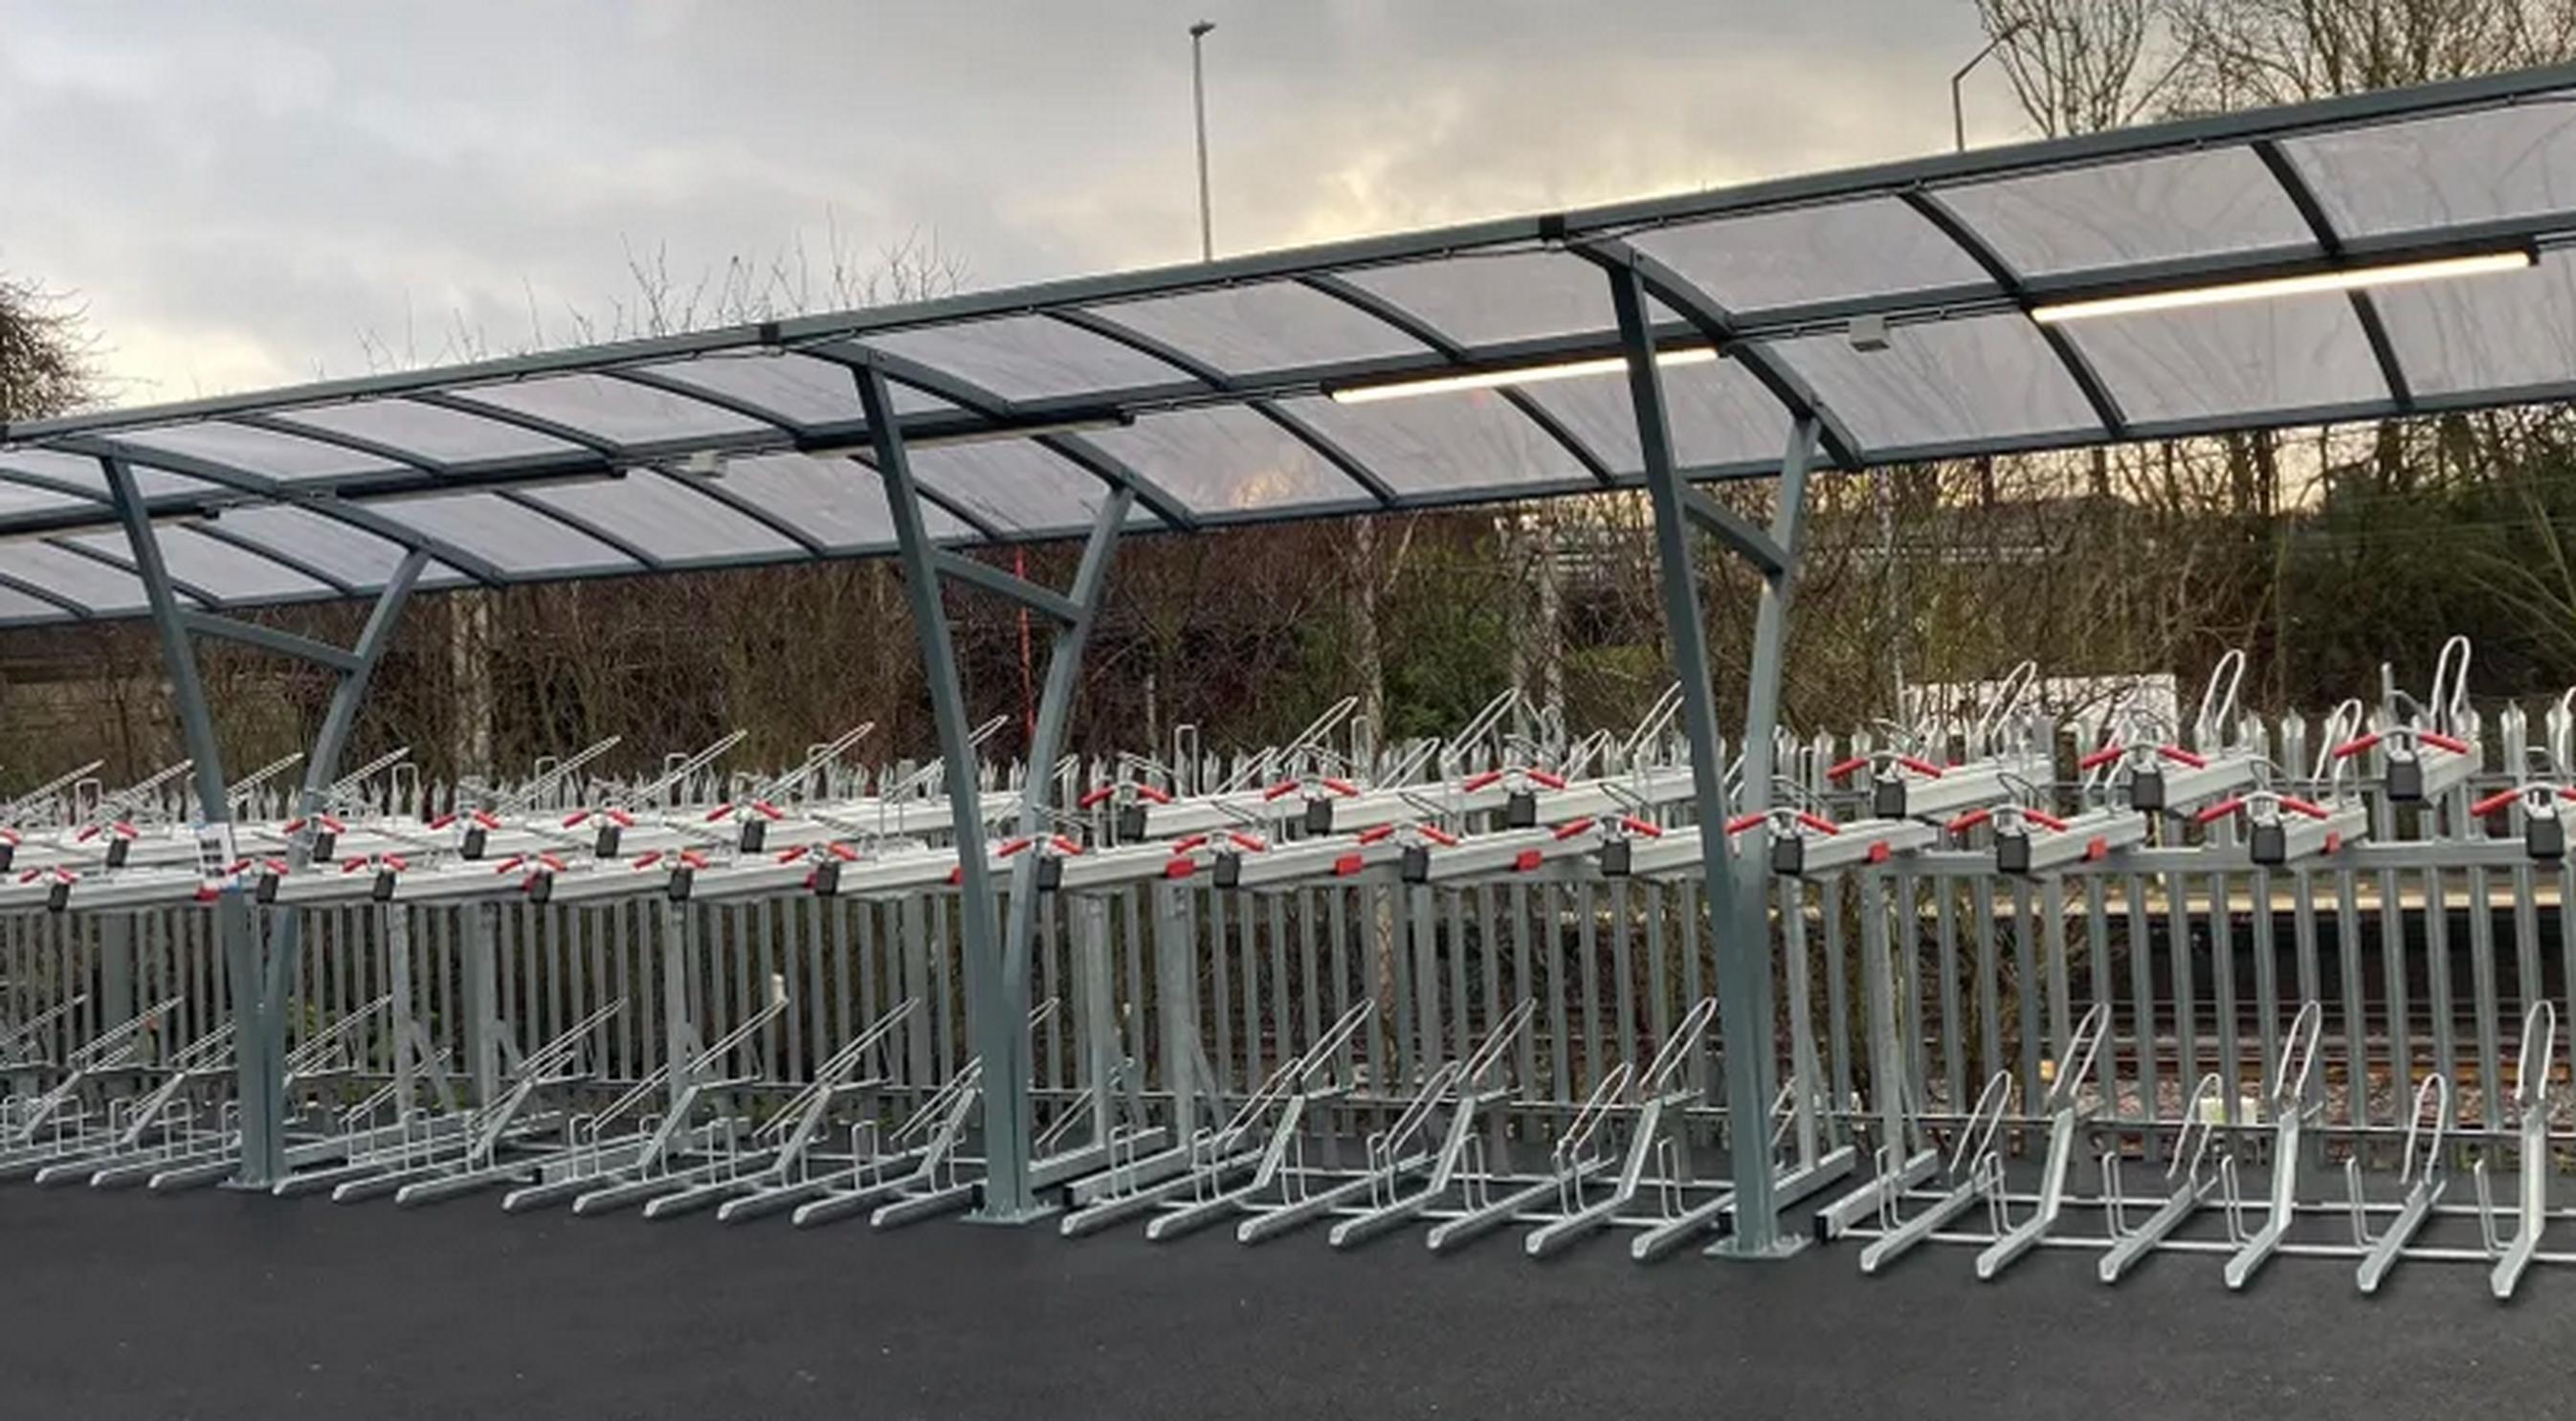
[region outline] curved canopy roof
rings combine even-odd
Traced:
[[[1635,484],[1640,458],[1624,381],[1579,365],[1619,355],[1603,259],[1640,269],[1654,295],[1677,451],[1695,479],[1771,472],[1795,411],[1820,415],[1825,456],[1842,468],[2567,398],[2576,381],[2576,69],[2547,70],[1654,200],[775,323],[178,404],[0,426],[0,626],[134,615],[146,600],[106,501],[102,456],[133,466],[181,594],[213,609],[365,594],[413,547],[437,558],[427,584],[494,584],[887,553],[894,544],[852,372],[871,363],[890,375],[935,535],[962,547],[1078,534],[1108,487],[1135,486],[1137,524],[1174,530],[1535,497]],[[2269,279],[2291,285],[2259,299],[2177,304],[2174,294]],[[2148,309],[2086,313],[2079,304],[2145,294]],[[2408,281],[2464,259],[2497,271]]]

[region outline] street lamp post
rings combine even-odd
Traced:
[[[2025,20],[2011,23],[1996,33],[1978,53],[1954,73],[1950,82],[1954,122],[1954,143],[1957,151],[1965,152],[1965,141],[1962,87],[1966,78],[1987,59],[2006,43],[2028,26]]]
[[[1212,261],[1213,254],[1203,57],[1203,39],[1215,26],[1213,22],[1202,20],[1191,25],[1193,85],[1199,212],[1203,261]]]

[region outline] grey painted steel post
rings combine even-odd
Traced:
[[[143,585],[192,767],[201,820],[207,827],[230,825],[228,789],[210,710],[185,619],[132,473],[122,459],[100,459],[113,505],[126,534],[136,572]],[[270,1158],[276,1123],[270,1109],[278,1094],[279,1061],[268,1056],[259,1023],[263,986],[259,933],[245,895],[237,891],[219,894],[213,906],[217,939],[224,957],[234,1013],[237,1096],[243,1147],[240,1185],[267,1184],[253,1173],[254,1166]]]
[[[854,372],[896,535],[907,594],[922,652],[944,764],[960,870],[960,919],[972,1041],[982,1064],[983,1150],[987,1168],[977,1218],[996,1222],[1021,1222],[1042,1213],[1029,1181],[1031,1052],[1028,1034],[1029,948],[1038,909],[1035,886],[1036,848],[1014,868],[1011,923],[999,922],[985,840],[977,762],[934,554],[884,373],[870,365]],[[1032,837],[1048,831],[1052,768],[1078,675],[1080,655],[1105,583],[1116,539],[1129,513],[1133,492],[1121,487],[1106,498],[1086,546],[1071,599],[1075,612],[1058,630],[1030,752],[1031,778],[1023,797],[1022,824]]]
[[[307,759],[296,812],[306,823],[290,840],[287,859],[290,873],[310,866],[317,814],[322,810],[370,684],[413,589],[431,560],[426,550],[413,549],[401,561],[377,597],[353,653],[354,662],[343,671]],[[299,970],[303,913],[292,908],[279,912],[266,964],[259,1025],[262,1058],[283,1062],[288,997]],[[271,1183],[285,1172],[283,1132],[272,1130],[266,1138],[264,1155],[256,1159],[245,1149],[241,1182],[248,1185]],[[268,1108],[271,1120],[285,1119],[283,1073],[271,1072],[274,1094]]]
[[[1004,963],[1005,981],[1013,985],[1020,1021],[1026,1022],[1027,992],[1043,899],[1035,880],[1040,856],[1034,845],[1052,830],[1055,766],[1060,756],[1084,649],[1105,589],[1118,538],[1132,509],[1133,491],[1124,487],[1113,490],[1103,501],[1086,544],[1070,596],[1078,610],[1074,621],[1060,623],[1050,653],[1027,759],[1028,779],[1023,788],[1020,833],[1032,846],[1012,863]],[[1024,1098],[1031,1085],[1025,1073],[1013,1085]],[[984,1086],[988,1096],[996,1087],[988,1069]],[[1108,1097],[1104,1081],[1098,1082],[1104,1104]],[[1020,1114],[1025,1121],[1029,1113],[1024,1102]]]
[[[1708,650],[1693,569],[1691,539],[1642,281],[1634,270],[1614,268],[1609,272],[1655,525],[1659,586],[1682,698],[1682,717],[1691,751],[1704,885],[1716,951],[1727,1108],[1732,1137],[1733,1233],[1720,1250],[1736,1257],[1769,1258],[1795,1251],[1804,1239],[1780,1234],[1767,1136],[1767,1071],[1773,1039],[1768,932],[1748,936],[1725,826],[1730,814]]]

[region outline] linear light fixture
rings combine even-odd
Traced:
[[[1329,396],[1338,403],[1359,404],[1424,395],[1533,384],[1559,380],[1621,373],[1628,367],[1625,356],[1599,358],[1334,389]],[[1665,368],[1710,363],[1718,358],[1715,349],[1702,346],[1666,350],[1657,355],[1657,366]]]
[[[2536,263],[2531,251],[2512,251],[2320,272],[2296,276],[2183,288],[2037,306],[2030,313],[2034,320],[2045,324],[2328,292],[2347,291],[2528,269]]]

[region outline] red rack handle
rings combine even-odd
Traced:
[[[1665,832],[1661,826],[1632,815],[1621,815],[1618,821],[1623,827],[1631,832],[1647,838],[1661,838]]]
[[[1240,831],[1228,831],[1226,836],[1237,848],[1250,852],[1266,852],[1269,847],[1267,840],[1261,836]]]
[[[576,811],[566,816],[561,822],[561,827],[566,829],[577,828],[591,817],[591,810],[584,809]],[[295,826],[289,825],[290,833]]]
[[[2155,748],[2159,757],[2196,769],[2207,768],[2208,762],[2205,757],[2181,747],[2170,745],[2160,745]]]
[[[1325,777],[1318,782],[1331,793],[1345,797],[1357,797],[1361,792],[1357,785],[1347,780],[1337,778]]]
[[[2318,820],[2325,820],[2330,816],[2327,808],[2310,801],[2285,795],[2278,798],[2279,807]]]
[[[1526,778],[1548,789],[1562,790],[1567,787],[1568,782],[1564,777],[1545,770],[1532,769],[1525,772]]]
[[[1732,836],[1743,832],[1763,822],[1767,815],[1761,811],[1739,815],[1727,821],[1724,827],[1726,834]]]
[[[1356,837],[1356,842],[1363,846],[1376,844],[1392,836],[1395,831],[1395,825],[1381,825],[1360,832]]]
[[[1837,763],[1828,768],[1825,773],[1829,780],[1841,780],[1856,771],[1867,767],[1870,762],[1868,756],[1857,756]]]
[[[1157,805],[1170,805],[1173,801],[1173,797],[1170,793],[1148,784],[1139,783],[1134,786],[1134,791],[1138,798]]]
[[[2334,747],[2331,753],[2333,758],[2340,760],[2362,753],[2378,745],[2384,737],[2380,732],[2372,732]]]
[[[1468,777],[1461,786],[1463,792],[1474,793],[1489,787],[1501,780],[1506,772],[1499,770],[1491,770]]]
[[[1168,847],[1173,855],[1189,854],[1205,846],[1209,841],[1207,834],[1193,834],[1174,841]]]
[[[1840,826],[1833,821],[1809,811],[1800,810],[1795,812],[1794,817],[1797,822],[1809,828],[1828,836],[1838,836],[1841,832]]]
[[[2420,732],[2417,737],[2421,741],[2458,754],[2468,754],[2471,748],[2465,740],[2445,734],[2433,732]]]
[[[1115,784],[1096,787],[1080,796],[1076,801],[1076,808],[1080,810],[1090,810],[1112,797],[1116,791]]]
[[[1270,786],[1263,791],[1262,798],[1264,802],[1275,801],[1297,791],[1298,785],[1293,781],[1285,781]]]
[[[2519,788],[2508,788],[2496,792],[2471,804],[2470,811],[2473,816],[2483,817],[2502,809],[2518,798],[2522,792]]]
[[[1946,832],[1953,834],[1963,834],[1987,822],[1993,816],[1990,808],[1980,808],[1968,812],[1948,822],[1945,828]]]
[[[2077,763],[2078,772],[2088,772],[2119,759],[2126,753],[2126,747],[2114,744],[2106,745],[2083,757]]]
[[[1584,817],[1569,821],[1557,827],[1552,836],[1560,842],[1595,828],[1597,822],[1594,818]]]
[[[2066,821],[2052,814],[2038,810],[2026,808],[2020,811],[2023,818],[2040,825],[2054,832],[2065,832],[2067,828]]]
[[[2202,825],[2207,825],[2235,815],[2242,809],[2245,802],[2242,797],[2231,797],[2208,806],[2194,816],[2194,823]]]
[[[1896,763],[1918,774],[1937,779],[1944,776],[1944,767],[1929,761],[1910,755],[1899,755],[1894,758]]]
[[[1425,824],[1415,826],[1417,833],[1422,837],[1444,847],[1456,847],[1460,841],[1457,836],[1435,826]]]
[[[724,819],[731,815],[735,806],[728,802],[717,805],[706,816],[706,822],[716,822]]]

